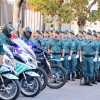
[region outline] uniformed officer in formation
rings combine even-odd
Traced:
[[[42,34],[40,30],[37,30],[35,33],[35,39],[34,37],[33,42],[37,44],[39,46],[44,46],[42,47],[46,48],[46,42],[42,36]]]
[[[71,42],[68,38],[68,31],[64,31],[62,35],[62,37],[64,45],[65,52],[64,53],[64,58],[63,65],[61,65],[65,68],[66,72],[68,81],[70,78],[70,72],[69,71],[70,67],[70,63],[68,59],[68,57],[71,57],[72,55],[73,49],[74,49]]]
[[[82,62],[84,70],[83,69],[84,75],[84,80],[83,85],[87,85],[92,86],[94,69],[94,62],[97,62],[98,52],[98,47],[96,43],[96,41],[95,43],[92,39],[92,33],[89,31],[88,30],[86,37],[86,38],[82,43],[80,57],[80,61]]]
[[[78,34],[78,41],[81,48],[82,45],[83,40],[84,42],[84,36],[83,38],[84,32],[83,31],[79,31]],[[76,79],[79,79],[80,77],[79,72],[80,74],[80,61],[78,57],[77,61],[76,72]]]
[[[94,62],[94,66],[93,75],[93,84],[97,84],[97,80],[98,76],[99,65],[98,60]],[[93,37],[92,37],[94,42],[95,42],[98,47],[98,51],[99,49],[99,43],[97,39],[97,34],[95,30],[93,32]],[[98,55],[97,60],[99,57]]]
[[[70,30],[69,36],[69,40],[70,40],[73,47],[73,51],[72,56],[69,56],[68,59],[70,62],[69,75],[72,74],[72,81],[75,81],[75,76],[77,63],[77,59],[79,58],[79,53],[80,47],[79,43],[76,39],[75,37],[74,39],[74,34],[75,34],[73,30],[71,32]]]
[[[100,32],[97,33],[98,46],[98,57],[99,55],[98,62],[98,68],[99,66],[98,71],[98,76],[97,81],[100,82]]]
[[[51,52],[53,59],[57,59],[63,61],[64,59],[64,45],[62,40],[59,36],[59,31],[55,31],[53,34],[53,36],[50,40],[48,46],[49,52]],[[55,63],[57,63],[57,64],[62,66],[62,63],[59,61]]]
[[[43,37],[46,43],[46,49],[48,49],[48,45],[50,40],[50,36],[49,38],[50,34],[49,31],[44,31],[44,33]]]

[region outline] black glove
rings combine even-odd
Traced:
[[[11,46],[9,48],[11,52],[15,52],[15,47]]]
[[[32,48],[39,48],[35,45],[32,45]]]

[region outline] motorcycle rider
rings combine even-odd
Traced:
[[[11,32],[15,30],[11,24],[4,24],[2,28],[2,32],[0,34],[0,39],[3,44],[8,45],[14,46],[16,44],[14,43],[10,40],[10,39],[12,35]]]
[[[7,45],[13,46],[17,46],[15,43],[11,41],[11,39],[13,31],[15,31],[14,27],[10,24],[4,24],[2,28],[2,32],[0,34],[0,39],[1,43]],[[10,59],[12,59],[12,63],[14,68],[15,68],[15,66],[13,62],[14,62],[14,58],[13,55],[9,54]],[[2,44],[1,46],[0,48],[2,52],[4,55],[4,50],[2,48]],[[0,60],[1,62],[3,58],[1,55],[1,60]],[[2,62],[0,64],[1,65]]]
[[[25,27],[23,33],[23,34],[21,38],[26,44],[33,44],[30,38],[31,38],[32,32],[31,28],[29,27]]]
[[[25,27],[23,33],[23,34],[21,38],[25,43],[32,46],[32,47],[39,46],[40,46],[40,42],[41,44],[42,42],[43,47],[45,47],[43,44],[45,44],[45,41],[44,43],[42,36],[41,38],[41,33],[38,29],[35,33],[36,36],[34,37],[37,37],[32,40],[31,39],[32,31],[30,27]],[[36,48],[33,49],[36,54],[41,52],[41,50],[39,50]],[[37,35],[38,34],[40,35]]]
[[[32,32],[30,27],[25,27],[23,33],[22,37],[21,38],[24,42],[30,46],[32,46],[32,49],[36,55],[37,59],[38,58],[42,57],[42,51],[37,47],[42,47],[40,46],[45,47],[46,47],[46,43],[44,39],[41,37],[42,33],[38,30],[34,33],[35,35],[35,37],[32,41],[31,38]]]

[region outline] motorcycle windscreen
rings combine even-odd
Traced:
[[[30,53],[32,56],[32,57],[36,58],[35,54],[34,53],[30,47],[23,41],[19,38],[13,38],[12,41],[19,46],[22,50],[28,52],[26,53]]]
[[[10,48],[6,46],[8,45],[3,44],[3,48],[5,52],[9,57],[9,58],[14,59],[14,56],[13,55],[9,49]]]

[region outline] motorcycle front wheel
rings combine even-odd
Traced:
[[[15,100],[19,97],[20,93],[20,85],[18,81],[19,80],[9,80],[9,82],[5,85],[2,84],[0,87],[0,100]]]
[[[40,92],[42,87],[41,83],[40,78],[36,77],[33,77],[33,79],[32,77],[30,81],[26,81],[23,77],[20,82],[21,90],[22,95],[26,96],[27,97],[32,97],[37,96]]]
[[[54,64],[52,65],[51,66],[51,70],[50,68],[48,74],[47,72],[48,76],[48,82],[47,86],[53,89],[56,89],[60,88],[65,85],[66,81],[67,78],[65,69],[62,67],[58,65]]]
[[[34,71],[39,74],[41,79],[42,87],[41,91],[45,89],[47,85],[47,81],[48,81],[46,72],[41,68],[39,67]]]

